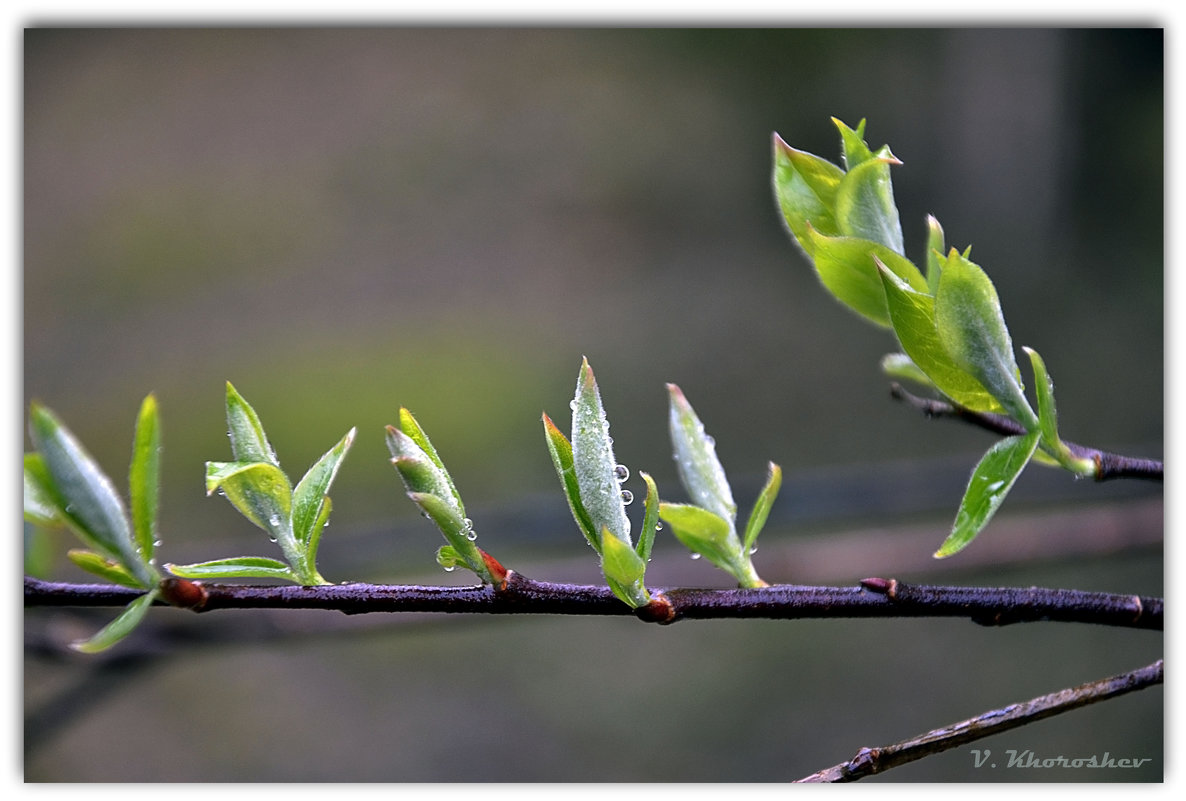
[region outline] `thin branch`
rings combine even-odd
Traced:
[[[348,614],[383,612],[431,612],[505,614],[635,615],[645,621],[666,624],[682,619],[739,618],[795,619],[817,618],[962,617],[989,626],[1038,621],[1079,622],[1152,630],[1162,629],[1163,603],[1161,598],[1044,588],[986,588],[907,585],[892,579],[870,578],[850,587],[779,585],[754,589],[655,589],[651,603],[632,611],[605,587],[535,581],[509,570],[501,587],[489,585],[458,587],[353,583],[312,587],[215,584],[169,578],[161,587],[168,603],[200,612],[232,608],[309,608],[335,610]],[[122,606],[141,593],[137,590],[107,585],[53,583],[25,577],[25,606]]]
[[[1158,660],[1150,665],[1139,669],[1010,705],[892,745],[875,748],[861,748],[852,759],[798,780],[805,783],[845,782],[858,780],[931,755],[1055,715],[1154,685],[1163,683],[1163,660]]]
[[[1008,416],[984,412],[976,412],[945,401],[923,398],[912,394],[895,382],[891,386],[891,397],[903,401],[929,417],[957,419],[991,432],[1007,436],[1026,434],[1026,429]],[[1099,481],[1126,478],[1163,481],[1164,466],[1162,461],[1122,455],[1099,450],[1064,441],[1068,449],[1077,457],[1094,460],[1096,467],[1095,480]]]

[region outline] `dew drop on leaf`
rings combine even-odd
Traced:
[[[621,498],[624,505],[629,505],[634,501],[633,493],[629,490],[621,490]]]
[[[629,470],[624,464],[617,464],[614,469],[614,477],[617,482],[621,483],[627,480],[630,474]]]
[[[693,560],[698,560],[701,558],[701,554],[696,552],[694,552],[690,554],[690,558]]]

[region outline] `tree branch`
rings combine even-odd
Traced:
[[[908,404],[928,417],[957,419],[991,432],[1007,436],[1025,434],[1027,430],[1013,419],[1003,415],[984,412],[976,412],[945,401],[923,398],[910,393],[897,383],[891,383],[891,396]],[[1122,455],[1099,450],[1064,441],[1068,449],[1077,457],[1094,460],[1096,467],[1095,481],[1127,478],[1163,481],[1164,466],[1162,461]]]
[[[820,771],[797,781],[807,783],[845,782],[858,780],[922,758],[1064,712],[1151,686],[1163,683],[1163,660],[1158,660],[1150,665],[1136,670],[1063,690],[985,713],[892,745],[876,748],[862,748],[848,761]]]
[[[232,608],[309,608],[335,610],[348,614],[383,612],[429,612],[507,614],[634,615],[645,621],[666,624],[682,619],[739,618],[797,619],[810,618],[966,617],[981,625],[995,626],[1034,621],[1080,622],[1152,630],[1163,627],[1163,602],[1160,598],[1043,588],[985,588],[908,585],[892,579],[870,578],[853,587],[778,585],[754,589],[656,589],[651,603],[634,611],[618,600],[607,587],[535,581],[509,570],[501,587],[489,585],[458,587],[353,583],[312,587],[215,584],[168,578],[162,585],[164,603],[201,612]],[[114,606],[129,603],[142,591],[110,585],[52,583],[25,577],[25,606]]]

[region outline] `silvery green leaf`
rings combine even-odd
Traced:
[[[807,255],[811,256],[813,248],[808,232],[809,228],[827,235],[836,235],[840,233],[834,214],[836,191],[844,174],[840,167],[817,156],[790,147],[775,133],[773,181],[774,193],[785,222],[794,239]]]
[[[55,495],[51,478],[46,469],[42,457],[36,453],[25,453],[24,458],[23,483],[23,496],[24,520],[37,525],[50,525],[60,521],[60,505]]]
[[[242,514],[280,543],[287,552],[295,546],[291,525],[292,492],[287,476],[274,464],[263,462],[248,463],[240,462],[207,462],[206,488],[208,496],[219,489]]]
[[[95,552],[81,549],[71,549],[66,553],[71,562],[81,569],[98,576],[110,582],[133,588],[143,589],[141,583],[124,568],[120,563],[105,557]]]
[[[156,400],[151,393],[143,401],[136,424],[132,459],[129,471],[129,496],[133,528],[137,545],[144,559],[151,561],[156,546],[159,497],[161,432]]]
[[[693,504],[708,510],[725,521],[731,529],[736,516],[736,507],[729,484],[715,450],[715,441],[705,431],[693,408],[677,385],[670,383],[666,386],[669,394],[669,430],[678,475]]]
[[[455,502],[463,517],[465,516],[464,504],[458,491],[448,471],[426,433],[421,427],[408,409],[401,407],[399,414],[400,423],[399,427],[412,441],[416,443],[424,454],[438,469],[448,484]]]
[[[432,495],[449,506],[458,519],[463,519],[467,516],[451,479],[440,463],[439,458],[434,459],[409,435],[403,431],[392,426],[388,426],[386,440],[389,450],[392,455],[392,463],[399,473],[409,493],[413,492]]]
[[[965,548],[991,519],[1034,453],[1041,433],[1036,429],[1025,435],[1008,437],[993,446],[980,461],[973,472],[962,500],[951,532],[934,556],[940,558],[949,556]]]
[[[809,236],[813,244],[813,263],[821,283],[838,300],[873,323],[886,327],[891,325],[883,285],[878,273],[878,264],[886,265],[896,276],[917,290],[926,290],[926,280],[912,262],[885,246],[864,238],[845,236],[829,237],[810,229]]]
[[[70,647],[81,652],[91,654],[106,650],[131,633],[140,622],[157,597],[157,591],[153,590],[135,599],[109,624],[89,639],[72,643]]]
[[[640,471],[639,475],[647,488],[644,504],[644,517],[638,543],[636,547],[636,552],[644,563],[649,561],[659,519],[659,498],[656,484],[651,476],[645,472]]]
[[[1042,358],[1036,350],[1022,346],[1030,359],[1035,379],[1035,394],[1037,399],[1039,426],[1041,433],[1041,446],[1058,464],[1079,475],[1093,475],[1097,469],[1093,459],[1076,457],[1062,441],[1058,433],[1057,415],[1053,382]]]
[[[944,260],[945,242],[943,229],[935,217],[927,215],[928,232],[926,262],[926,274],[928,294],[932,296],[936,294]]]
[[[196,579],[257,578],[278,579],[300,583],[299,577],[295,575],[288,564],[275,559],[264,557],[241,556],[185,565],[167,564],[166,569],[179,578]]]
[[[472,523],[458,515],[455,507],[450,501],[428,493],[409,492],[408,496],[437,526],[446,539],[452,550],[451,558],[459,559],[485,583],[495,583],[479,548],[469,538],[473,531]]]
[[[600,539],[603,543],[602,560],[602,570],[609,586],[616,595],[634,609],[649,603],[650,597],[643,584],[646,563],[634,550],[630,545],[603,528]]]
[[[48,483],[40,486],[49,490],[60,511],[59,517],[94,550],[122,564],[146,588],[155,586],[159,577],[140,552],[136,544],[126,509],[111,481],[78,441],[50,410],[35,403],[30,407],[30,435],[41,460]]]
[[[627,545],[631,544],[630,527],[616,474],[616,463],[609,431],[609,424],[601,400],[593,372],[586,358],[582,364],[572,410],[572,451],[574,470],[581,500],[595,532],[608,531]]]
[[[719,567],[728,571],[739,555],[740,545],[729,521],[714,512],[695,505],[664,502],[660,504],[659,515],[664,522],[669,525],[674,536],[695,555],[703,556]]]
[[[279,462],[267,438],[259,418],[255,411],[228,380],[226,390],[226,409],[229,437],[234,461],[243,462],[265,462],[278,467]]]
[[[904,255],[904,243],[898,211],[893,198],[890,165],[900,163],[895,158],[875,157],[849,169],[838,187],[836,198],[835,214],[840,231],[843,235],[873,241],[900,255]]]
[[[554,424],[550,417],[545,413],[542,417],[548,449],[563,488],[571,511],[575,520],[586,539],[596,552],[600,552],[600,545],[591,521],[582,503],[573,463],[572,448],[568,440]]]
[[[309,469],[293,491],[292,510],[293,534],[299,543],[308,543],[324,524],[322,517],[322,509],[327,495],[339,468],[355,437],[356,429],[352,428],[337,444],[326,453]]]
[[[934,312],[938,338],[953,361],[986,388],[1005,410],[1029,431],[1038,428],[1038,420],[1025,397],[1013,351],[1011,338],[1005,323],[996,291],[991,281],[981,268],[959,254],[953,248],[943,266],[934,305]]]
[[[771,461],[768,466],[768,475],[767,480],[758,497],[748,519],[742,544],[743,553],[749,554],[755,546],[757,538],[765,524],[770,510],[781,486],[782,475],[781,468]]]

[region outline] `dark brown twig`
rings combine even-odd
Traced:
[[[505,586],[450,587],[353,583],[315,587],[214,584],[168,579],[162,586],[165,602],[200,612],[232,608],[309,608],[335,610],[348,614],[380,612],[429,612],[507,614],[635,615],[648,622],[669,623],[682,619],[737,618],[797,619],[834,618],[963,617],[985,626],[1038,621],[1078,622],[1156,630],[1162,629],[1163,603],[1161,598],[1044,588],[986,588],[907,585],[892,579],[871,578],[851,587],[780,585],[754,589],[655,589],[650,605],[632,611],[605,587],[535,581],[509,570]],[[137,590],[106,585],[52,583],[25,577],[25,606],[122,606],[139,594]]]
[[[958,419],[993,433],[1009,436],[1026,434],[1025,428],[1012,418],[1003,415],[984,412],[976,412],[945,401],[924,398],[911,394],[899,384],[893,383],[891,387],[891,396],[908,404],[928,417]],[[1164,466],[1162,461],[1116,454],[1064,441],[1065,445],[1076,457],[1090,459],[1096,464],[1095,481],[1101,481],[1124,478],[1163,481]]]
[[[855,781],[928,756],[1064,712],[1154,685],[1163,683],[1163,659],[1136,670],[1063,690],[985,713],[892,745],[875,748],[861,748],[852,759],[798,780],[805,783],[843,782]]]

